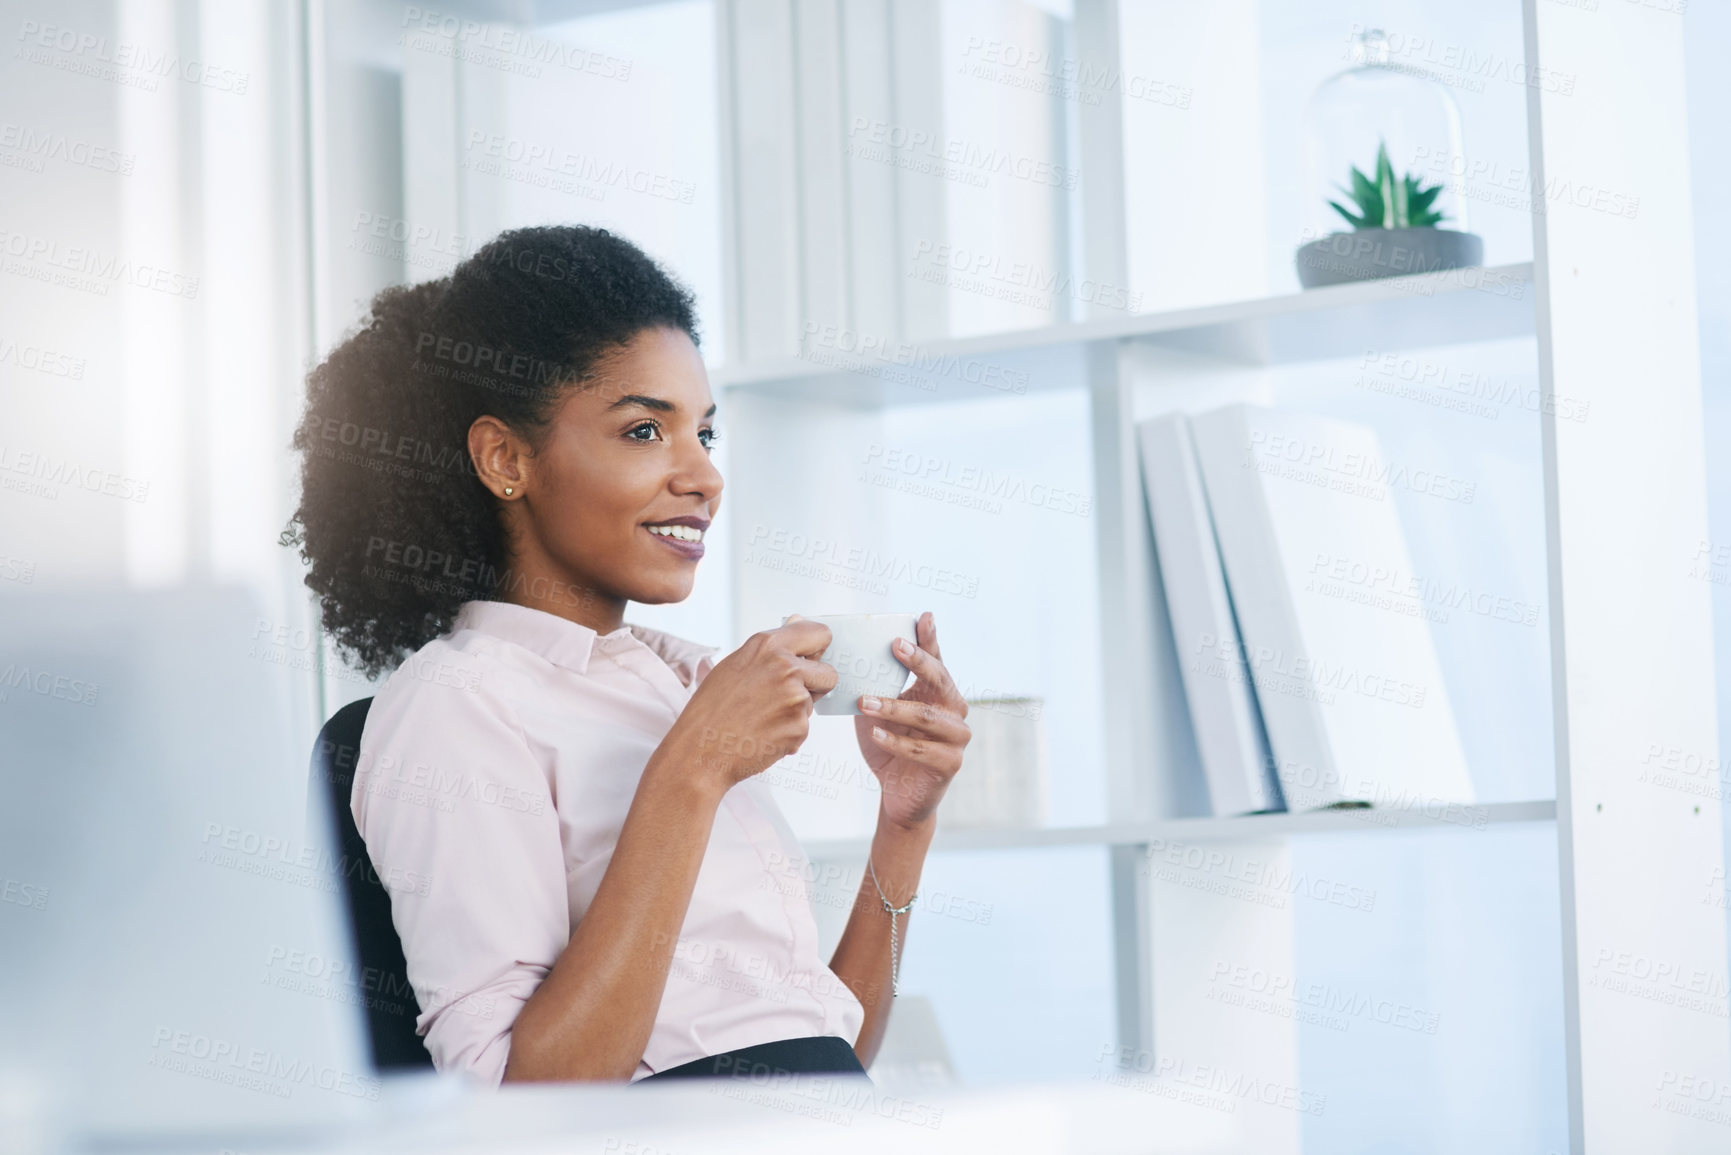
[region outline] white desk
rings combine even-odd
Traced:
[[[494,1093],[435,1078],[388,1082],[375,1108],[349,1128],[317,1136],[213,1135],[178,1144],[141,1143],[139,1150],[335,1155],[408,1153],[450,1155],[535,1155],[553,1152],[604,1155],[691,1155],[698,1152],[755,1155],[821,1152],[908,1155],[967,1152],[1226,1154],[1249,1149],[1237,1143],[1232,1096],[1127,1072],[1119,1085],[1091,1082],[904,1095],[876,1088],[861,1078],[803,1076],[779,1081],[722,1079],[637,1087],[513,1087]]]

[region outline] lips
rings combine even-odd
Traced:
[[[703,538],[711,523],[708,519],[692,515],[681,516],[650,523],[644,523],[645,530],[659,542],[690,560],[700,559],[705,551]]]

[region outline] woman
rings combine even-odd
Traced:
[[[897,701],[863,698],[855,727],[863,756],[884,787],[868,866],[843,935],[827,966],[820,957],[802,856],[759,773],[805,740],[814,701],[835,685],[826,626],[801,619],[753,636],[729,656],[622,620],[627,602],[674,603],[689,595],[724,483],[709,458],[716,410],[698,352],[692,297],[629,242],[596,228],[546,227],[504,233],[440,281],[380,293],[367,322],[308,377],[308,408],[294,443],[303,454],[303,497],[287,538],[300,545],[326,628],[352,662],[374,675],[394,666],[366,721],[351,807],[377,872],[392,890],[392,914],[422,1013],[416,1023],[438,1068],[467,1070],[486,1080],[620,1080],[752,1069],[861,1072],[879,1048],[937,804],[961,761],[967,708],[943,664],[929,612],[897,656],[917,677]]]

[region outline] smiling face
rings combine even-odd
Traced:
[[[588,382],[565,393],[533,448],[493,418],[480,418],[471,430],[470,447],[483,482],[500,497],[511,554],[512,579],[503,595],[508,600],[548,610],[607,633],[619,626],[626,601],[654,604],[681,601],[690,594],[704,546],[702,540],[718,510],[723,480],[709,458],[715,410],[704,365],[691,338],[678,330],[653,327],[600,358]]]

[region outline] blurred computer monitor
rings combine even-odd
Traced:
[[[241,589],[205,587],[151,592],[124,588],[0,597],[0,1116],[21,1136],[34,1133],[86,1138],[265,1133],[330,1126],[366,1112],[381,1089],[368,1057],[361,1006],[371,993],[353,963],[342,911],[340,870],[319,832],[306,830],[310,708],[308,664]]]

